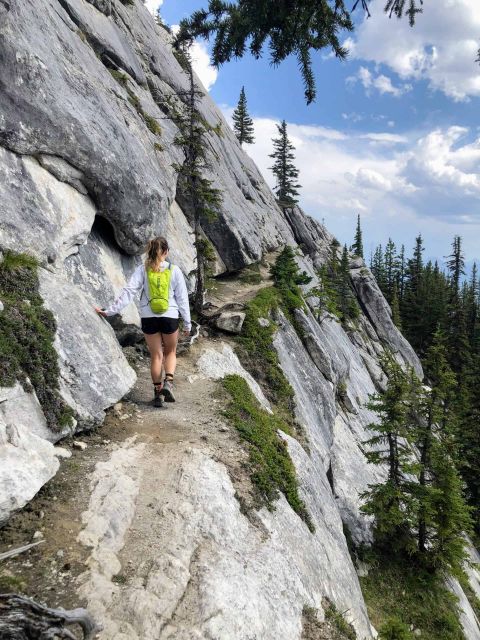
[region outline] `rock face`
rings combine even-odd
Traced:
[[[136,376],[124,357],[111,327],[93,312],[93,305],[106,306],[125,284],[139,260],[146,241],[156,233],[169,237],[172,259],[188,277],[196,266],[189,210],[172,165],[182,161],[182,151],[173,143],[178,130],[165,113],[165,99],[175,99],[187,88],[187,78],[172,53],[169,34],[155,23],[141,0],[125,4],[119,0],[0,0],[0,252],[9,249],[32,253],[38,258],[41,295],[57,321],[56,347],[59,356],[61,394],[76,413],[77,430],[101,423],[106,408],[116,403],[132,386]],[[293,440],[286,437],[302,491],[319,531],[314,538],[282,499],[275,513],[260,513],[271,541],[242,539],[243,522],[226,469],[209,457],[180,460],[187,472],[181,496],[183,513],[192,515],[192,527],[182,531],[187,538],[196,527],[215,548],[204,574],[217,588],[204,596],[212,615],[205,632],[219,638],[300,638],[301,608],[306,604],[320,607],[324,594],[354,611],[360,637],[371,637],[371,630],[342,529],[345,522],[357,543],[370,540],[369,522],[360,514],[357,494],[378,476],[366,464],[360,446],[374,417],[364,406],[369,395],[386,384],[379,360],[386,348],[421,375],[419,359],[393,324],[390,310],[367,268],[359,261],[351,260],[351,277],[362,312],[357,327],[346,330],[328,313],[318,318],[314,309],[296,313],[305,338],[302,344],[290,323],[280,315],[275,344],[281,364],[295,392],[297,419],[309,435],[310,456]],[[245,153],[207,93],[199,105],[204,119],[213,126],[206,140],[213,184],[224,194],[219,218],[204,223],[204,231],[216,250],[216,273],[235,271],[261,259],[264,254],[287,244],[300,247],[299,263],[311,276],[327,257],[332,235],[298,208],[283,214],[252,160]],[[37,400],[18,386],[1,392],[0,403],[0,522],[26,503],[59,468],[52,442],[57,438],[47,428]],[[218,377],[244,371],[231,347],[221,345],[199,363],[200,375]],[[215,602],[230,606],[232,627],[216,635]],[[252,592],[237,593],[234,580],[219,580],[232,566],[237,577],[250,572]],[[264,616],[265,623],[249,635],[244,623],[257,605],[257,623]],[[138,312],[133,305],[121,313],[124,323],[139,324]],[[271,409],[257,381],[245,376],[265,409]],[[293,602],[270,587],[278,573]],[[133,497],[136,482],[134,472],[125,481]],[[114,567],[99,567],[99,584]],[[259,556],[268,575],[259,575],[255,568]],[[177,637],[189,637],[188,620]],[[243,319],[240,311],[234,319],[237,329]],[[225,553],[224,535],[233,541]],[[464,624],[473,624],[470,610]],[[224,327],[232,332],[232,317]]]

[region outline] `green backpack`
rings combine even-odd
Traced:
[[[172,265],[170,262],[168,266],[169,267],[160,272],[156,272],[151,270],[146,271],[149,291],[149,303],[152,311],[157,314],[165,313],[169,307],[169,294],[172,269]]]

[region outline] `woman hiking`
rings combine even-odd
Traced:
[[[121,291],[113,304],[105,309],[95,308],[96,312],[103,316],[111,316],[117,314],[132,301],[137,293],[141,291],[140,302],[141,325],[151,358],[151,374],[154,387],[154,406],[162,407],[162,395],[166,402],[174,402],[173,381],[176,365],[176,352],[179,330],[179,313],[184,321],[184,335],[189,336],[191,329],[191,322],[187,286],[183,275],[179,267],[167,261],[169,250],[168,241],[161,236],[148,241],[145,263],[138,266],[133,273],[128,283]],[[162,362],[165,372],[165,379],[161,380]]]

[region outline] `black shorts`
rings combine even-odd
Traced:
[[[174,333],[179,327],[179,318],[157,317],[147,317],[145,318],[141,318],[141,326],[143,333],[150,335],[155,333],[170,334]]]

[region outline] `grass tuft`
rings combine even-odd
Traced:
[[[226,416],[249,446],[250,463],[250,473],[253,484],[256,489],[259,506],[264,505],[271,509],[280,492],[284,495],[292,508],[306,523],[312,533],[314,528],[304,503],[299,496],[295,468],[289,456],[287,445],[279,435],[278,429],[289,433],[290,429],[289,425],[277,415],[268,413],[259,404],[243,377],[236,375],[228,375],[223,380],[223,385],[232,399],[225,412]]]
[[[440,574],[433,574],[412,565],[411,560],[404,559],[367,550],[366,560],[371,566],[368,576],[360,578],[363,593],[371,621],[385,639],[394,637],[392,629],[409,629],[411,625],[421,631],[421,637],[425,640],[464,640],[464,636],[460,625],[456,598],[447,589]]]
[[[279,307],[281,300],[280,294],[275,287],[261,289],[253,300],[247,303],[246,315],[241,334],[237,339],[240,359],[245,367],[262,386],[267,398],[275,405],[286,422],[294,429],[294,392],[281,370],[277,353],[273,345],[273,337],[276,330],[276,326],[272,318],[272,313]],[[259,319],[269,320],[269,326],[259,325]]]

